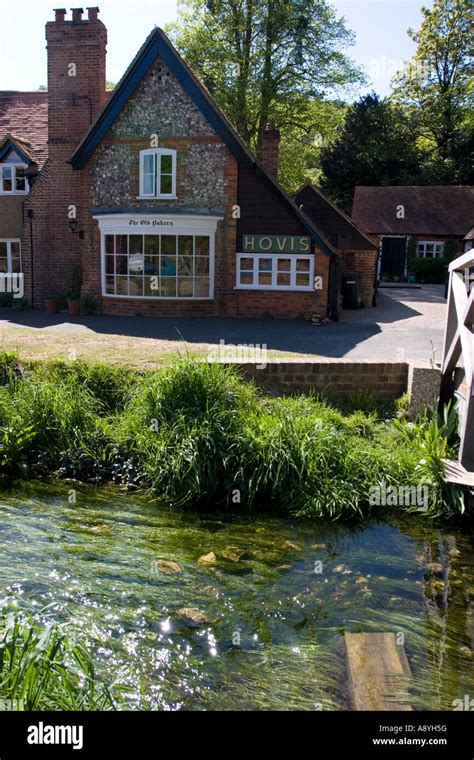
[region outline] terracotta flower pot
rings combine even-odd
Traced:
[[[45,309],[47,314],[57,314],[59,311],[59,299],[53,298],[49,298],[51,299],[45,299]]]
[[[78,299],[73,298],[69,298],[67,299],[68,307],[68,311],[70,315],[75,316],[79,316],[80,314],[80,300]]]

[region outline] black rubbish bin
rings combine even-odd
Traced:
[[[348,309],[358,309],[363,308],[363,304],[361,290],[361,272],[351,272],[349,273],[344,273],[342,277],[343,308]]]

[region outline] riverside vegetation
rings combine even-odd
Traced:
[[[308,517],[347,518],[369,514],[371,489],[379,485],[416,488],[426,486],[429,499],[423,513],[432,516],[460,514],[465,510],[462,492],[444,482],[441,459],[455,457],[457,444],[455,411],[421,416],[414,422],[407,421],[401,408],[390,416],[373,405],[372,410],[351,407],[345,413],[322,398],[307,396],[273,398],[262,394],[231,367],[185,359],[157,372],[140,373],[99,363],[55,362],[22,364],[14,352],[0,354],[0,471],[5,478],[57,476],[91,482],[111,481],[130,488],[146,489],[164,503],[189,509],[202,508],[213,511],[272,508]],[[419,509],[407,504],[406,509]]]

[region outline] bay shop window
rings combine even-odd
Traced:
[[[184,219],[176,217],[170,218],[119,218],[115,215],[111,218],[98,217],[102,241],[102,292],[104,296],[147,299],[213,299],[215,234],[218,217],[205,217]]]

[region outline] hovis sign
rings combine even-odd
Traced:
[[[300,236],[243,235],[243,253],[311,253],[311,241],[310,237]]]

